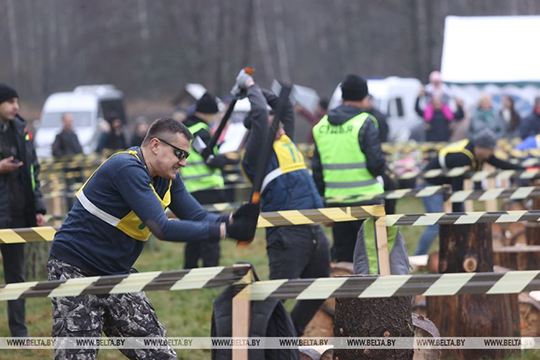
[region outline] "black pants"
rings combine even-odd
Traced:
[[[278,227],[267,236],[267,251],[269,260],[271,280],[280,279],[313,278],[328,277],[330,272],[329,242],[319,225],[303,225],[297,226]],[[290,314],[299,337],[303,334],[306,326],[325,300],[299,300]]]
[[[25,274],[25,259],[24,252],[25,244],[20,243],[18,244],[6,244],[0,245],[0,249],[3,257],[4,278],[6,284],[17,283],[26,281]],[[25,299],[11,300],[7,302],[8,323],[12,337],[29,337],[28,330],[25,321]],[[27,227],[27,222],[23,219],[14,218],[11,223],[10,228],[18,228]]]
[[[184,253],[184,268],[186,269],[199,268],[199,260],[202,259],[202,267],[209,267],[218,266],[220,255],[220,242],[187,242]],[[203,190],[192,193],[193,197],[201,204],[210,204],[223,202],[223,194],[215,189],[210,189],[208,190]]]
[[[353,262],[353,256],[359,230],[364,220],[359,221],[341,222],[335,222],[332,229],[334,242],[332,249],[332,259],[336,262]]]

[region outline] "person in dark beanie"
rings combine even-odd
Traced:
[[[380,201],[370,202],[358,201],[353,199],[343,200],[334,199],[371,194],[380,194],[384,192],[383,187],[376,178],[384,172],[386,163],[385,157],[382,151],[377,121],[373,116],[363,110],[362,103],[368,92],[367,81],[355,74],[349,74],[344,80],[341,85],[343,104],[335,109],[329,111],[313,129],[313,134],[315,141],[315,148],[312,163],[313,177],[320,195],[324,197],[326,205],[339,206],[363,205],[381,203]],[[333,232],[334,242],[332,250],[333,261],[345,261],[352,262],[356,238],[363,221],[333,223]]]
[[[324,198],[326,206],[342,206],[383,204],[384,200],[369,200],[370,196],[384,193],[382,176],[386,170],[386,160],[382,151],[377,119],[363,109],[364,100],[368,95],[367,82],[360,76],[352,74],[347,76],[341,85],[343,104],[329,112],[313,129],[315,148],[312,163],[313,176],[319,192]],[[339,222],[333,224],[333,241],[332,256],[336,262],[353,262],[356,274],[378,274],[377,243],[375,236],[374,219],[369,219],[365,221]],[[405,241],[396,227],[388,227],[388,246],[390,250],[390,273],[396,275],[409,274],[409,264]]]
[[[466,139],[452,143],[440,150],[437,157],[433,157],[427,165],[424,170],[441,169],[447,171],[457,167],[469,166],[474,171],[481,171],[485,161],[498,169],[511,169],[518,170],[523,169],[520,165],[516,165],[502,160],[494,156],[494,150],[496,146],[497,137],[493,131],[487,128],[483,128],[471,139]],[[439,225],[432,225],[427,227],[421,236],[418,243],[415,255],[422,255],[427,254],[432,243],[439,234]],[[463,190],[464,177],[450,177],[441,176],[427,179],[419,186],[423,187],[449,184],[452,188],[452,192]],[[431,196],[422,198],[425,209],[427,213],[436,213],[443,212],[443,194],[436,194]],[[462,203],[453,203],[453,212],[463,212]]]
[[[38,177],[40,168],[33,144],[32,135],[28,132],[25,121],[18,115],[19,105],[18,101],[19,97],[16,91],[8,85],[0,84],[0,228],[23,228],[45,225],[43,215],[46,211],[45,204],[42,197]],[[0,245],[0,249],[3,258],[5,284],[25,282],[25,272],[24,243]],[[10,331],[13,337],[28,337],[28,332],[25,320],[25,299],[8,301],[8,319]]]
[[[190,156],[187,160],[188,167],[182,169],[182,177],[187,190],[202,204],[224,202],[223,193],[217,193],[215,189],[219,189],[225,187],[221,169],[228,164],[235,163],[225,156],[217,154],[217,148],[208,155],[202,156],[203,152],[212,137],[210,128],[210,124],[214,122],[219,111],[216,97],[207,92],[196,103],[195,112],[184,120],[184,124],[194,136],[190,151]],[[185,248],[185,260],[184,265],[185,269],[198,268],[199,259],[202,259],[203,267],[218,266],[220,254],[220,246],[218,242],[201,244],[193,242],[187,244]]]

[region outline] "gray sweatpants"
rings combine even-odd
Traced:
[[[72,297],[58,297],[52,298],[52,312],[53,318],[52,337],[101,337],[102,331],[109,337],[141,337],[166,338],[166,331],[159,321],[151,304],[144,292],[133,293],[96,295],[92,294]],[[48,261],[47,265],[50,281],[86,277],[81,269],[51,257]],[[171,347],[164,349],[119,349],[128,359],[178,359],[175,352]],[[55,349],[55,359],[67,359],[88,360],[97,358],[98,349]]]

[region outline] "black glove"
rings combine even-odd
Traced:
[[[228,225],[227,230],[227,234],[231,237],[240,241],[250,241],[254,238],[257,225],[258,218],[260,213],[260,205],[256,204],[248,203],[249,204],[242,205],[237,211],[233,213],[233,219],[232,224]]]

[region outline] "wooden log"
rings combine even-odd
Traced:
[[[302,337],[332,337],[333,335],[334,320],[335,302],[335,298],[328,298],[313,317],[306,327]],[[330,277],[343,276],[351,276],[354,272],[353,263],[347,262],[338,262],[331,267],[330,272]]]
[[[440,334],[434,323],[430,320],[420,315],[414,313],[412,314],[414,329],[414,334],[415,338],[435,338],[440,337]],[[433,348],[431,349],[418,349],[414,351],[414,356],[413,360],[436,360],[440,359],[441,353],[440,349]]]
[[[540,302],[525,293],[519,293],[519,307],[521,323],[521,337],[540,337]]]
[[[494,249],[494,264],[514,270],[537,270],[540,262],[540,245],[529,245],[525,246],[511,246]]]
[[[505,294],[503,295],[464,295],[427,298],[427,315],[435,324],[443,337],[520,337],[520,323],[517,294]],[[440,225],[440,253],[439,273],[489,272],[493,271],[493,256],[491,234],[491,228],[489,224],[475,224],[471,225]],[[496,359],[502,359],[512,354],[517,354],[520,350],[508,349],[448,349],[443,351],[443,357],[450,357],[454,359],[474,359],[484,357]]]
[[[411,313],[411,297],[392,297],[388,298],[359,299],[355,298],[336,298],[334,336],[339,337],[414,337]],[[334,349],[334,360],[382,359],[398,359],[402,360],[413,359],[413,349],[364,349]]]
[[[540,245],[540,224],[530,222],[526,224],[526,232],[527,244],[530,245]],[[540,210],[540,197],[534,197],[532,200],[532,205],[531,210]]]
[[[523,235],[520,229],[524,231],[527,247],[515,246],[515,251],[512,251],[508,246],[505,251],[497,249],[494,254],[494,263],[501,266],[516,270],[537,270],[540,263],[540,251],[534,251],[534,247],[540,247],[540,223],[529,222],[524,225],[523,223],[506,224],[506,227],[500,226],[504,231],[509,233],[512,237],[511,246],[517,243],[516,239]],[[540,210],[540,197],[536,197],[532,199],[531,210]],[[513,207],[518,207],[518,209],[525,209],[520,203],[516,203]]]

